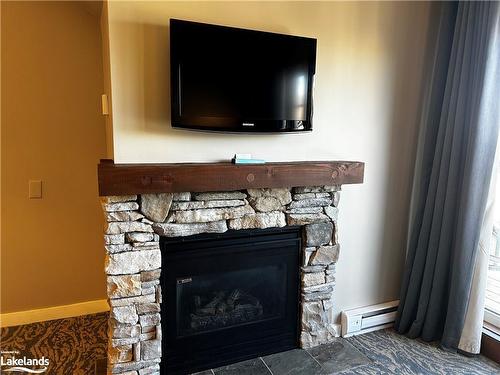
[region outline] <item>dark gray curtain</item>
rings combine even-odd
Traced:
[[[413,338],[418,337],[429,341],[440,340],[443,347],[456,349],[459,343],[467,310],[480,231],[488,195],[498,136],[500,96],[499,48],[500,38],[498,26],[500,15],[498,2],[433,3],[433,10],[437,15],[433,57],[421,117],[421,126],[412,202],[412,218],[398,314],[395,329]]]

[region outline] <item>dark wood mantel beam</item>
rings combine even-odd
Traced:
[[[98,166],[99,196],[174,192],[186,192],[225,191],[238,190],[250,188],[270,188],[353,184],[363,183],[364,163],[349,161],[284,162],[255,165],[236,165],[229,163],[186,163],[164,164],[116,164],[111,160],[102,160]]]

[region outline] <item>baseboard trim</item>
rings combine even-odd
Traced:
[[[73,317],[109,311],[109,306],[107,300],[104,299],[72,304],[39,309],[22,311],[10,313],[0,314],[0,327],[8,327],[46,321]]]

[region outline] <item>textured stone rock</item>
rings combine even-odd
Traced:
[[[292,200],[291,196],[290,189],[286,188],[273,188],[271,189],[265,188],[261,189],[248,189],[247,191],[251,198],[275,198],[279,203],[282,206],[289,204]]]
[[[286,213],[299,214],[316,214],[324,212],[322,207],[300,207],[302,208],[297,208],[289,209],[285,211]]]
[[[247,198],[250,204],[256,211],[261,212],[283,211],[285,208],[276,197],[269,197],[263,196],[265,197],[253,197]]]
[[[141,294],[141,282],[139,273],[132,275],[110,276],[107,277],[107,293],[109,298],[116,298],[129,297],[136,296]]]
[[[149,314],[141,315],[140,314],[139,319],[141,326],[154,326],[160,324],[160,319],[161,321],[160,314],[156,313],[153,314]]]
[[[139,315],[151,313],[156,313],[160,312],[160,304],[156,303],[149,303],[145,304],[140,304],[136,306],[137,312]]]
[[[145,360],[149,360],[162,357],[161,356],[161,341],[159,340],[148,340],[150,341],[145,341],[141,343],[141,359]]]
[[[324,284],[325,282],[325,276],[324,272],[318,272],[316,273],[303,273],[302,276],[302,284],[304,287],[308,287],[316,285]]]
[[[125,345],[131,345],[138,342],[140,340],[140,336],[137,337],[125,338],[112,339],[111,342],[111,346],[114,347]]]
[[[323,222],[317,223],[307,225],[304,227],[306,240],[306,246],[318,246],[322,245],[327,244],[331,241],[332,237],[333,229],[333,224],[330,222]]]
[[[309,199],[305,199],[291,202],[288,207],[290,209],[297,208],[310,207],[327,206],[331,204],[333,199],[329,198],[311,198]]]
[[[329,274],[327,273],[325,277],[325,281],[328,282],[334,282],[336,281],[335,274]]]
[[[300,347],[304,349],[308,349],[314,347],[325,344],[330,343],[334,340],[336,333],[335,329],[332,324],[329,327],[325,328],[318,329],[313,332],[302,331],[300,339]]]
[[[325,283],[323,284],[315,285],[307,287],[303,287],[303,291],[302,289],[303,294],[313,293],[318,292],[333,292],[335,284],[336,283]]]
[[[267,213],[258,213],[244,216],[240,218],[231,220],[229,222],[229,228],[236,230],[243,229],[261,228],[259,229],[274,227],[283,227],[286,225],[285,216],[282,212],[271,212]]]
[[[333,231],[332,240],[332,244],[338,244],[338,224],[337,222],[333,222],[334,227]]]
[[[155,280],[154,280],[146,282],[142,282],[142,289],[147,288],[156,287],[154,286],[159,285],[159,280],[157,279]]]
[[[132,345],[122,345],[124,346],[111,347],[109,348],[108,355],[108,359],[110,363],[117,363],[128,362],[132,360],[133,358]]]
[[[136,210],[140,207],[139,206],[137,202],[124,202],[120,203],[108,203],[103,205],[103,207],[106,212],[125,211],[132,211]]]
[[[175,215],[176,211],[171,211],[168,215],[166,221],[165,219],[164,223],[171,223],[175,222]]]
[[[294,194],[293,196],[293,200],[300,200],[307,199],[316,198],[316,197],[315,193],[311,193],[313,192],[309,193],[304,193]]]
[[[136,324],[137,325],[120,324],[113,320],[110,320],[109,327],[110,337],[115,338],[128,338],[139,337],[141,330],[140,325]]]
[[[147,247],[159,247],[159,243],[158,241],[147,241],[145,242],[135,242],[130,245],[136,250],[142,250],[142,248]],[[154,240],[156,235],[157,234],[152,234],[151,232],[152,238]]]
[[[325,215],[321,213],[319,214],[287,214],[287,221],[288,225],[304,225],[321,222],[328,222],[330,219]]]
[[[156,326],[142,326],[141,328],[141,332],[143,333],[147,333],[156,332]]]
[[[156,288],[155,301],[158,303],[162,303],[162,296],[161,289],[161,285],[157,285]]]
[[[322,265],[315,265],[313,266],[309,265],[307,266],[301,267],[302,272],[307,273],[311,273],[324,272],[326,268],[326,266]]]
[[[142,219],[144,216],[140,213],[136,211],[116,211],[112,212],[106,212],[106,221],[110,222],[119,221],[134,221]]]
[[[132,245],[128,244],[119,244],[115,245],[105,245],[105,247],[108,253],[117,253],[127,251],[132,251],[133,249]]]
[[[141,211],[146,217],[154,222],[163,222],[166,218],[170,209],[171,204],[173,199],[173,193],[161,193],[159,194],[145,194],[141,195]]]
[[[307,332],[315,331],[322,327],[326,323],[325,320],[326,316],[325,316],[322,303],[319,301],[314,301],[312,302],[304,302],[301,307],[302,307],[302,330],[309,331]]]
[[[310,301],[317,301],[331,298],[333,292],[329,291],[320,292],[322,291],[318,292],[316,292],[304,294],[302,294],[302,300],[307,302]]]
[[[156,334],[155,330],[153,330],[150,332],[141,334],[140,336],[140,340],[143,341],[152,340],[156,338]],[[153,327],[154,329],[154,326]]]
[[[198,193],[194,194],[194,199],[197,200],[201,200],[205,201],[212,200],[232,200],[234,199],[239,200],[244,199],[248,196],[246,194],[238,191],[235,191],[231,192],[214,192]]]
[[[137,195],[126,195],[122,196],[110,196],[102,197],[100,198],[102,203],[119,203],[123,202],[136,201],[137,199]]]
[[[307,193],[322,192],[323,190],[324,189],[320,186],[315,187],[311,186],[307,186],[309,187],[296,187],[292,190],[294,190],[294,193],[299,194]]]
[[[150,281],[159,279],[161,274],[161,269],[158,269],[154,270],[141,272],[141,281],[144,282],[148,282]]]
[[[151,225],[135,221],[130,222],[112,222],[107,224],[106,234],[118,234],[130,232],[154,232]]]
[[[104,235],[104,240],[106,245],[124,244],[125,242],[125,235],[123,234],[115,234],[113,235],[108,234]]]
[[[330,198],[330,194],[326,192],[320,192],[316,193],[308,193],[294,194],[293,197],[294,200],[300,200],[316,198]]]
[[[136,312],[136,310],[134,306],[124,306],[120,307],[113,307],[111,310],[111,318],[115,319],[118,323],[131,324],[136,324],[139,318]]]
[[[312,187],[314,186],[304,187],[296,187],[294,188],[294,192],[298,194],[305,193],[309,193],[314,192],[312,193],[331,192],[340,191],[341,189],[340,185],[334,185],[332,186],[318,186]]]
[[[323,308],[326,311],[331,310],[334,306],[334,304],[333,299],[329,298],[331,299],[326,299],[322,300]],[[333,319],[332,319],[328,321],[331,322],[333,322]]]
[[[112,307],[116,307],[134,305],[132,304],[154,303],[156,300],[156,296],[153,294],[149,294],[147,295],[143,295],[135,297],[129,297],[117,299],[110,299],[109,302]]]
[[[309,260],[312,253],[314,250],[315,251],[315,248],[311,248],[313,249],[313,251],[311,251],[304,250],[303,257],[303,266],[307,266],[309,264]]]
[[[179,193],[173,193],[173,201],[190,201],[191,197],[191,193],[189,192],[181,192]]]
[[[133,354],[132,345],[122,345],[124,346],[112,347],[111,347],[108,353],[108,363],[112,364],[119,363],[129,362],[133,360]]]
[[[340,199],[340,193],[338,192],[334,192],[333,194],[332,192],[333,201],[333,205],[336,207],[338,207]]]
[[[142,294],[144,295],[153,294],[155,293],[155,289],[154,287],[151,287],[147,288],[142,288]]]
[[[154,365],[156,366],[153,366],[142,369],[139,370],[139,375],[159,375],[160,367],[159,365]]]
[[[331,186],[325,186],[323,187],[323,191],[328,192],[337,192],[341,190],[341,185],[335,185]]]
[[[160,340],[161,340],[162,336],[162,332],[161,325],[157,325],[156,328],[156,338]]]
[[[221,221],[205,223],[184,224],[168,223],[159,223],[153,224],[154,231],[161,236],[173,237],[182,236],[186,236],[203,233],[222,233],[227,231],[227,225],[225,220]]]
[[[330,217],[331,220],[336,221],[338,218],[338,208],[331,206],[327,206],[325,207],[324,208],[325,214]]]
[[[322,246],[315,252],[312,255],[309,262],[310,265],[328,265],[337,262],[339,254],[339,245],[335,245],[331,246]]]
[[[161,267],[161,255],[160,250],[146,250],[144,251],[137,251],[109,254],[106,259],[106,263],[105,267],[107,274],[111,275],[130,274],[134,274],[143,271],[153,270]]]
[[[152,250],[160,250],[159,244],[155,244],[157,245],[153,245],[137,246],[133,246],[133,250],[135,251]],[[139,243],[132,243],[132,245],[137,244],[141,244]]]
[[[128,232],[130,233],[126,233],[126,238],[127,242],[140,242],[144,243],[145,242],[152,241],[154,237],[153,233],[139,232]],[[157,246],[157,243],[153,243],[155,244],[151,246]]]
[[[112,374],[129,375],[133,374],[126,373],[127,371],[131,371],[135,374],[138,374],[134,372],[136,371],[145,368],[153,366],[160,361],[159,357],[158,359],[151,360],[147,361],[134,361],[123,363],[118,363],[113,366],[112,370]]]
[[[177,211],[175,215],[175,219],[176,223],[200,223],[213,222],[223,220],[227,220],[241,217],[248,214],[254,213],[254,211],[250,205],[241,206],[228,208],[219,208],[205,209],[182,211]]]
[[[178,202],[173,202],[170,210],[188,210],[209,208],[213,208],[232,207],[242,206],[246,205],[246,200],[213,200],[209,201],[200,201]]]

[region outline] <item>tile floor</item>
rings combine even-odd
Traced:
[[[358,351],[354,346],[345,340],[338,338],[335,342],[308,350],[296,349],[253,359],[222,367],[197,373],[196,375],[292,375],[326,375],[335,374],[347,369],[371,363],[367,356]]]

